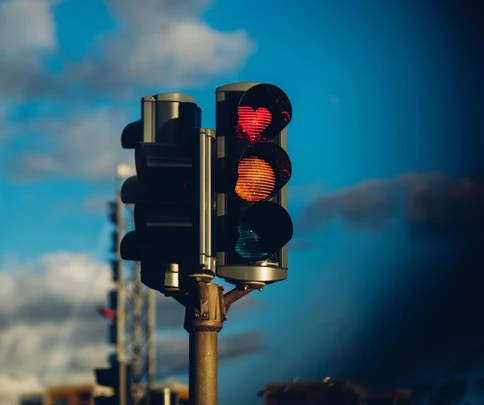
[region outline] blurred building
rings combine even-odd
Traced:
[[[93,399],[94,385],[66,385],[64,386],[51,387],[46,390],[44,405],[93,405]]]
[[[158,386],[149,394],[150,404],[161,405],[189,405],[189,394],[188,387],[179,386],[175,387],[168,387]],[[146,397],[141,400],[140,405],[147,405]]]
[[[44,397],[43,393],[30,393],[26,394],[22,394],[19,400],[19,405],[43,405],[43,401]]]
[[[115,393],[112,388],[95,385],[64,385],[62,386],[56,386],[48,387],[44,393],[31,393],[22,395],[19,400],[18,405],[94,405],[94,397],[101,396],[111,396]],[[162,385],[156,385],[150,396],[150,403],[158,405],[188,405],[189,397],[188,387],[184,386],[179,386],[169,387]],[[140,405],[146,404],[146,397],[140,401]]]
[[[264,398],[264,405],[411,405],[411,392],[400,389],[369,389],[359,385],[341,381],[337,381],[326,378],[321,382],[306,382],[278,383],[268,384],[258,395]]]

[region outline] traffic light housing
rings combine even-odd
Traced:
[[[113,289],[108,292],[107,297],[108,304],[106,308],[100,307],[99,311],[101,315],[110,320],[108,327],[107,336],[108,344],[116,345],[118,340],[117,331],[118,324],[117,319],[118,292],[116,289],[115,289]]]
[[[116,345],[118,341],[117,336],[117,324],[116,319],[112,319],[108,326],[107,337],[108,343],[114,345]]]
[[[287,212],[286,191],[284,187],[290,179],[292,170],[290,159],[286,152],[286,128],[292,117],[292,108],[289,98],[281,89],[271,84],[257,83],[234,83],[217,88],[216,93],[217,176],[216,183],[218,225],[217,230],[217,275],[233,283],[261,287],[266,284],[287,278],[287,244],[292,237],[293,229],[292,220]]]
[[[113,396],[109,397],[105,396],[98,396],[93,398],[94,404],[95,405],[119,405],[119,400],[117,397]]]
[[[111,278],[112,282],[117,283],[119,280],[119,275],[118,262],[117,258],[110,260],[111,276]]]
[[[118,298],[118,291],[115,289],[113,289],[108,292],[108,299],[109,309],[114,310],[118,309],[117,308]]]
[[[115,367],[118,361],[117,358],[117,353],[115,352],[111,353],[107,356],[108,365],[109,363],[110,367]]]
[[[119,241],[118,228],[120,220],[119,215],[120,217],[121,212],[118,206],[118,199],[108,202],[108,216],[109,220],[114,227],[111,233],[111,238],[110,253],[114,254],[110,261],[111,273],[111,277],[113,282],[119,282],[119,268],[120,264],[119,255]]]
[[[176,264],[182,276],[201,275],[211,278],[214,273],[212,262],[211,246],[200,235],[205,235],[210,222],[210,195],[203,177],[211,160],[212,134],[201,129],[201,110],[192,97],[178,93],[169,93],[142,98],[142,119],[126,126],[121,137],[122,148],[135,149],[136,175],[126,180],[121,189],[121,199],[125,203],[134,205],[135,230],[125,235],[121,243],[121,255],[124,260],[141,261],[141,281],[149,287],[161,291],[165,288],[164,273],[172,264]]]
[[[120,370],[119,363],[116,362],[108,368],[100,368],[94,369],[96,383],[101,386],[111,387],[114,391],[114,395],[110,396],[100,396],[94,397],[94,405],[119,405],[120,389]],[[131,404],[132,392],[130,383],[127,383],[125,397],[128,405]],[[126,381],[130,382],[131,380],[132,366],[128,364],[126,367]]]
[[[119,365],[115,364],[109,368],[99,368],[95,369],[95,378],[98,385],[104,386],[111,387],[116,390],[119,386]]]

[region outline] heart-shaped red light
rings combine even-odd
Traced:
[[[270,124],[272,120],[272,114],[267,108],[263,107],[255,109],[249,106],[239,106],[238,111],[239,118],[237,127],[239,138],[245,139],[252,143],[258,142],[265,139],[262,135],[264,131]]]

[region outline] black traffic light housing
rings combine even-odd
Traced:
[[[111,274],[111,278],[112,282],[117,283],[119,280],[118,259],[112,259],[110,262]]]
[[[292,220],[287,212],[286,191],[284,187],[290,179],[292,170],[290,159],[286,152],[286,128],[292,117],[292,108],[288,97],[281,89],[271,84],[257,83],[234,83],[217,88],[216,123],[217,147],[217,178],[216,183],[218,223],[217,230],[217,275],[223,277],[229,282],[257,287],[287,278],[287,244],[292,237],[293,229]]]
[[[116,390],[119,386],[119,366],[120,365],[116,364],[109,368],[99,368],[95,369],[95,378],[98,385],[104,386],[111,387]]]
[[[120,390],[120,372],[119,363],[116,362],[115,364],[108,368],[100,368],[94,369],[96,383],[99,385],[113,388],[115,394],[111,396],[99,396],[94,398],[94,403],[97,405],[104,405],[119,404]],[[132,393],[130,382],[126,386],[126,391],[125,396],[128,405],[131,404]],[[132,367],[129,363],[126,367],[126,381],[131,382]]]
[[[141,281],[149,287],[161,291],[165,288],[164,273],[172,264],[176,264],[182,276],[198,275],[202,274],[211,278],[215,274],[210,261],[201,260],[208,255],[200,238],[207,221],[205,217],[206,207],[206,195],[201,198],[205,185],[200,182],[210,143],[201,128],[201,110],[192,97],[179,93],[168,93],[142,98],[142,120],[129,124],[123,131],[121,142],[123,147],[135,149],[135,158],[137,175],[126,180],[121,189],[121,198],[124,203],[134,204],[135,231],[127,233],[121,243],[121,255],[124,260],[141,261]]]

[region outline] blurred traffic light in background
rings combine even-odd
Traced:
[[[125,390],[124,394],[125,404],[130,404],[129,399],[131,396],[131,383],[125,384],[121,388],[120,381],[120,367],[117,355],[116,353],[111,353],[108,358],[109,368],[98,368],[94,370],[95,372],[96,384],[113,388],[113,395],[109,396],[98,396],[94,398],[94,405],[109,405],[120,404],[120,390],[123,389]],[[108,290],[107,299],[107,307],[101,306],[98,309],[99,314],[105,318],[110,320],[108,327],[108,342],[113,345],[118,345],[118,327],[122,327],[117,318],[118,298],[118,292],[116,289]],[[125,368],[126,378],[130,378],[131,369],[129,365],[123,365]],[[131,381],[129,379],[125,381]]]
[[[120,377],[119,365],[116,363],[108,368],[98,368],[94,370],[96,383],[101,386],[113,388],[113,396],[97,396],[93,399],[95,405],[120,405],[120,384],[119,375]],[[124,395],[127,405],[132,405],[132,399],[131,384],[126,384],[126,391]],[[126,369],[127,381],[131,381],[131,375],[132,369],[130,365],[126,365]]]
[[[217,232],[217,274],[233,283],[257,286],[287,278],[287,243],[291,240],[293,232],[292,220],[286,210],[286,191],[284,187],[290,179],[292,170],[290,159],[286,152],[286,127],[292,118],[292,108],[288,96],[279,88],[270,84],[246,83],[235,83],[217,88],[216,123],[217,147],[217,178],[216,183],[218,223]]]
[[[108,217],[111,224],[114,225],[113,229],[111,232],[111,242],[110,251],[113,255],[110,264],[112,272],[112,281],[116,282],[118,278],[118,266],[120,265],[119,260],[119,234],[118,236],[119,209],[117,200],[108,202]]]
[[[100,315],[107,319],[115,320],[117,313],[117,290],[110,290],[108,294],[108,305],[107,307],[103,306],[98,306],[98,311]],[[111,342],[114,343],[116,342]]]

